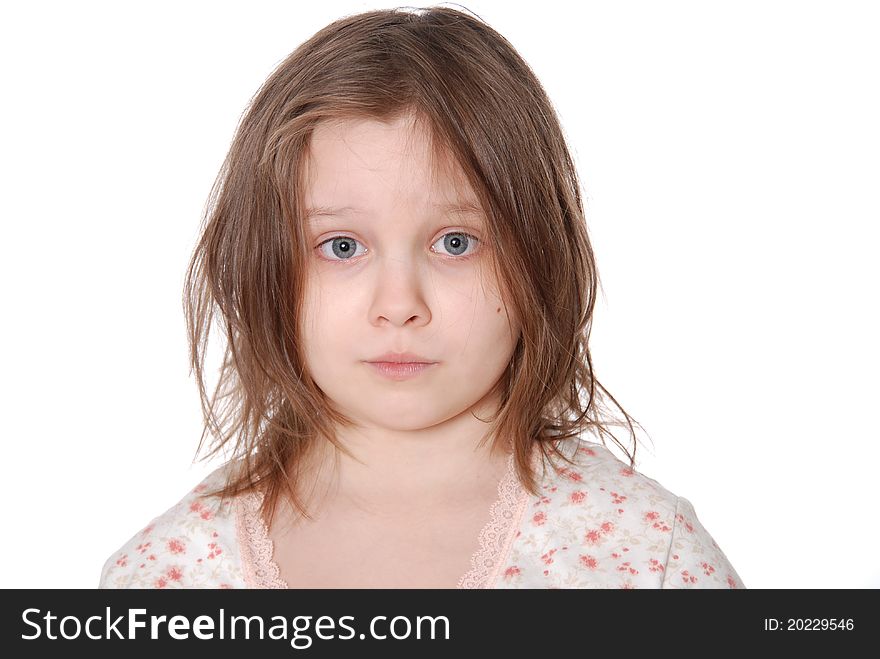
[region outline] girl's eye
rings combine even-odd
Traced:
[[[345,236],[334,236],[322,242],[316,247],[327,260],[337,262],[351,260],[357,253],[358,240]],[[436,241],[434,245],[441,243],[451,256],[458,257],[463,260],[469,258],[474,252],[473,247],[467,255],[468,248],[477,244],[479,239],[467,233],[459,231],[454,231],[446,234]],[[329,251],[324,247],[329,246]]]

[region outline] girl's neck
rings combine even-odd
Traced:
[[[328,441],[318,442],[298,473],[303,474],[297,490],[310,507],[331,502],[356,505],[365,509],[385,512],[422,506],[461,506],[495,487],[506,471],[512,445],[509,441],[495,447],[484,441],[487,425],[467,413],[456,419],[418,432],[338,432],[338,440],[353,454],[354,458],[344,454]]]

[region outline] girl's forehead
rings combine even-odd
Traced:
[[[344,123],[335,122],[317,126],[303,158],[303,190],[307,208],[314,212],[331,208],[357,212],[360,205],[383,204],[390,193],[398,200],[415,205],[424,204],[433,209],[469,213],[480,211],[480,206],[463,170],[446,149],[435,149],[429,135],[421,128],[401,120],[392,123],[373,120],[351,120]]]
[[[415,124],[401,119],[390,122],[368,119],[354,119],[342,122],[337,121],[320,125],[314,129],[305,153],[309,169],[318,173],[327,173],[337,169],[351,170],[390,171],[397,169],[415,170],[430,172],[437,179],[459,178],[462,173],[458,164],[446,148],[436,148],[430,133],[419,124]]]

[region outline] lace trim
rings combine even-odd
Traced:
[[[262,492],[249,492],[235,499],[236,532],[241,554],[243,575],[248,588],[277,589],[285,589],[289,586],[280,577],[278,565],[273,560],[274,549],[272,540],[268,537],[268,528],[259,512],[259,507],[262,503],[263,496]]]
[[[508,456],[507,470],[498,487],[498,498],[490,509],[490,518],[479,534],[479,549],[471,556],[471,569],[462,576],[455,588],[461,589],[489,589],[497,577],[504,559],[508,554],[514,538],[514,531],[522,516],[529,494],[522,486],[516,474],[514,454]]]
[[[479,547],[470,558],[471,567],[458,581],[456,589],[470,589],[491,588],[509,551],[515,536],[514,531],[520,521],[528,499],[528,493],[522,486],[516,474],[514,454],[510,453],[507,460],[507,469],[498,486],[498,498],[490,507],[489,520],[479,532]],[[262,492],[257,491],[243,494],[235,499],[236,532],[241,554],[244,579],[249,588],[276,589],[288,589],[288,585],[280,576],[280,570],[274,559],[274,545],[268,534],[268,528],[259,512],[263,497]],[[532,463],[539,452],[533,451]]]

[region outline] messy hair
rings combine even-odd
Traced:
[[[634,468],[636,439],[632,418],[596,379],[588,345],[599,278],[584,215],[578,177],[555,111],[536,75],[503,36],[472,15],[447,7],[399,8],[349,15],[319,30],[277,66],[249,103],[212,189],[188,271],[184,291],[191,369],[195,371],[205,421],[197,454],[210,430],[215,440],[206,458],[231,445],[236,464],[223,487],[205,495],[225,497],[263,488],[262,518],[270,520],[283,493],[301,514],[310,516],[294,485],[305,472],[301,468],[315,442],[328,441],[350,456],[333,431],[353,423],[333,407],[308,372],[299,330],[310,250],[304,226],[304,175],[312,132],[321,123],[363,118],[386,122],[408,115],[428,134],[435,163],[453,162],[463,172],[482,207],[497,258],[490,259],[505,305],[515,308],[522,330],[506,371],[495,386],[501,401],[482,443],[512,442],[517,475],[525,489],[537,495],[538,485],[529,457],[536,442],[545,459],[553,452],[568,461],[555,444],[589,431],[620,446]],[[209,400],[203,375],[206,347],[215,311],[226,340],[218,382]],[[608,428],[627,425],[633,440],[632,455]],[[608,399],[622,412],[624,421],[611,415]]]

